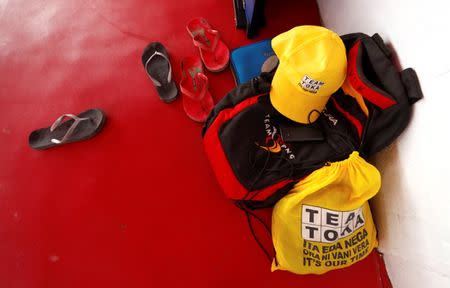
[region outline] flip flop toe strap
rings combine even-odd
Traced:
[[[170,83],[172,78],[172,68],[169,59],[163,54],[157,51],[155,51],[149,58],[146,62],[145,65],[145,70],[147,74],[154,84],[155,86],[159,87],[163,86],[162,85],[159,81],[152,77],[152,75],[148,72],[148,68],[147,68],[150,62],[154,57],[158,56],[162,57],[167,61],[169,68],[167,79],[167,83]]]
[[[69,117],[67,118],[72,118],[74,121],[61,140],[55,139],[56,138],[51,139],[51,142],[55,144],[61,144],[67,141],[73,133],[75,129],[79,124],[80,122],[85,120],[89,120],[89,118],[82,118],[75,116],[77,115],[69,114],[64,114],[58,118],[52,125],[50,128],[50,132],[52,132],[63,123],[64,118]]]
[[[213,35],[214,39],[213,39],[212,43],[210,43],[206,42],[204,38],[206,38],[205,32],[204,30],[200,32],[193,37],[193,41],[194,45],[204,50],[209,51],[214,51],[217,45],[220,38],[220,33],[216,30],[211,29],[207,29],[208,33]]]
[[[193,100],[197,101],[201,101],[205,96],[208,90],[208,80],[207,76],[202,73],[197,73],[193,78],[192,80],[197,87],[202,83],[200,91],[193,91],[186,89],[182,86],[180,87],[183,94],[184,94]]]

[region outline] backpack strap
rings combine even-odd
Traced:
[[[414,103],[423,98],[423,93],[421,89],[417,74],[416,73],[412,68],[408,68],[400,72],[401,81],[402,81],[405,87],[410,105],[414,104]]]
[[[400,76],[401,80],[405,87],[410,105],[414,104],[414,103],[423,98],[423,95],[416,72],[412,68],[408,68],[400,72]],[[377,45],[380,49],[386,56],[387,58],[392,59],[392,53],[390,49],[386,45],[381,37],[377,32],[371,38]]]
[[[390,49],[386,46],[383,40],[379,34],[377,33],[376,33],[371,37],[373,41],[377,44],[381,51],[385,54],[388,59],[392,58],[392,54]]]

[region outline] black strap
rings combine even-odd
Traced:
[[[400,72],[401,79],[406,89],[407,93],[409,102],[411,105],[423,98],[423,95],[416,72],[412,68],[408,68]],[[379,34],[375,33],[371,38],[377,45],[380,49],[388,58],[392,58],[392,53],[389,48],[385,44],[383,40]]]
[[[244,212],[246,216],[249,228],[253,237],[253,238],[265,255],[270,263],[271,263],[273,258],[268,251],[257,237],[253,227],[253,222],[252,224],[251,217],[252,217],[262,224],[265,229],[271,237],[271,231],[267,224],[258,216],[254,213],[246,208],[241,203],[237,202],[235,202],[236,206]]]
[[[385,44],[383,40],[379,34],[377,33],[376,33],[371,37],[376,44],[377,44],[381,51],[385,54],[387,58],[391,58],[392,56],[392,54],[390,50]]]
[[[400,73],[401,79],[404,85],[407,92],[408,98],[411,105],[423,98],[423,94],[420,85],[416,72],[411,68],[407,68]]]

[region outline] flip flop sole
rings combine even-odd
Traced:
[[[183,97],[183,107],[186,114],[190,119],[196,122],[200,123],[204,123],[214,107],[214,103],[211,95],[208,91],[207,94],[203,100],[199,101],[192,100],[188,97]]]
[[[178,89],[175,83],[176,82],[170,82],[169,84],[161,87],[156,87],[157,90],[159,95],[164,95],[168,96],[164,98],[160,97],[160,100],[166,103],[168,103],[172,102],[176,100],[178,96]]]
[[[200,55],[203,62],[207,70],[213,72],[220,72],[224,70],[228,67],[230,55],[228,47],[224,43],[220,41],[216,47],[216,51],[212,52],[200,49]]]

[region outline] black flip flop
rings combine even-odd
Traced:
[[[29,144],[32,148],[40,150],[49,148],[63,144],[79,141],[91,138],[100,132],[104,125],[106,118],[103,112],[98,109],[91,109],[86,111],[85,111],[76,116],[72,114],[64,114],[57,119],[52,125],[51,127],[39,129],[32,132],[29,136]],[[71,118],[70,120],[63,122],[66,117]]]
[[[168,103],[173,101],[177,98],[178,94],[178,90],[176,85],[172,78],[172,69],[167,51],[161,43],[157,42],[153,42],[146,46],[142,55],[142,63],[147,74],[152,81],[155,86],[158,93],[162,101]]]

